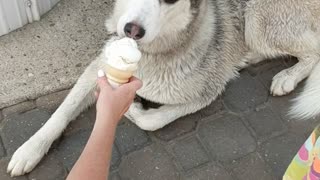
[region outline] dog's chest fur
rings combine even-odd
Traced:
[[[237,76],[237,71],[243,62],[243,58],[247,51],[244,41],[243,12],[243,3],[246,1],[231,0],[227,1],[221,0],[209,2],[205,9],[199,9],[205,11],[200,24],[199,20],[194,22],[199,24],[197,26],[190,26],[195,33],[188,41],[182,43],[183,47],[174,49],[173,53],[171,52],[159,54],[150,54],[144,53],[143,57],[139,66],[139,71],[135,74],[143,80],[144,84],[143,88],[137,92],[140,96],[152,101],[165,104],[173,104],[186,103],[196,101],[209,101],[214,99],[216,95],[221,93],[229,80]]]

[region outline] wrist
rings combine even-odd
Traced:
[[[120,118],[116,117],[115,116],[113,113],[106,111],[98,111],[96,115],[96,123],[101,124],[105,124],[115,126],[117,126],[118,122],[119,122]]]

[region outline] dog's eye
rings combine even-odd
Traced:
[[[173,4],[179,0],[164,0],[165,3],[169,4]]]

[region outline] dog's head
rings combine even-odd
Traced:
[[[106,21],[107,28],[110,33],[117,33],[121,37],[127,36],[137,40],[141,44],[149,44],[160,38],[162,42],[168,39],[173,39],[182,35],[187,32],[188,27],[198,13],[200,5],[203,0],[116,0],[115,6],[112,17]]]

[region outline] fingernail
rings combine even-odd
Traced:
[[[103,70],[99,70],[98,73],[98,77],[101,78],[99,77],[104,77],[105,75],[104,71]]]

